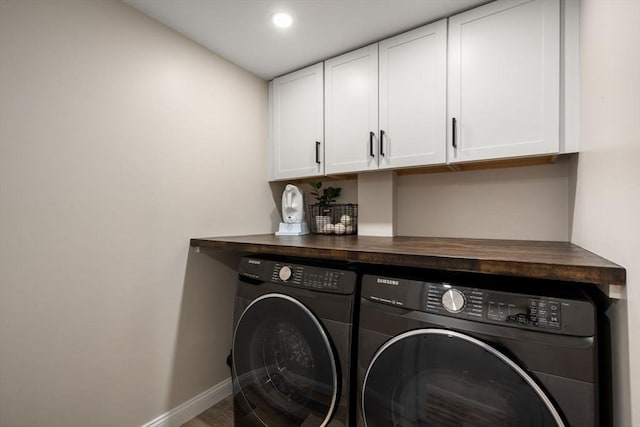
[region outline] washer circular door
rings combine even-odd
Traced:
[[[499,351],[483,342],[462,333],[439,329],[422,329],[407,332],[389,340],[374,355],[365,376],[362,392],[361,409],[366,426],[436,426],[440,427],[491,426],[522,426],[540,427],[544,426],[563,427],[564,423],[549,399],[535,382],[525,371]]]
[[[338,389],[338,373],[335,356],[327,335],[319,321],[311,311],[296,299],[283,294],[268,294],[256,299],[245,309],[237,323],[233,339],[233,365],[235,385],[239,390],[256,417],[266,426],[323,426],[328,423],[336,404]]]

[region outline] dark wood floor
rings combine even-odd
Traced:
[[[211,407],[193,419],[182,425],[181,427],[233,427],[233,396],[231,395],[217,404]]]

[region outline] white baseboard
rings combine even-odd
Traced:
[[[141,427],[178,427],[203,412],[210,407],[221,401],[228,396],[232,394],[232,383],[230,377],[209,389],[145,424]]]

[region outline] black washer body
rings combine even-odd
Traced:
[[[241,259],[235,302],[234,335],[232,354],[232,371],[234,395],[234,426],[282,427],[298,425],[319,426],[352,426],[354,415],[350,411],[355,394],[351,386],[354,375],[351,369],[352,347],[352,327],[355,313],[356,273],[345,264],[331,264],[312,260],[248,258]]]
[[[363,276],[360,304],[359,341],[357,369],[358,383],[357,424],[372,427],[380,425],[415,426],[425,425],[436,426],[563,426],[592,427],[610,424],[607,414],[601,412],[601,397],[599,352],[602,352],[596,303],[576,287],[571,290],[564,283],[563,292],[553,292],[553,284],[523,283],[518,279],[493,276],[396,269],[391,276],[388,271],[379,270]]]

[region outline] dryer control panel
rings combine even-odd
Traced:
[[[299,264],[282,261],[276,261],[245,257],[241,261],[239,268],[239,275],[260,281],[313,290],[344,294],[350,294],[355,291],[356,275],[353,271]]]
[[[474,287],[445,282],[435,282],[421,281],[367,275],[363,276],[362,297],[373,301],[407,309],[438,315],[528,329],[587,336],[593,334],[595,326],[595,309],[591,302],[583,300],[551,297],[500,291]]]

